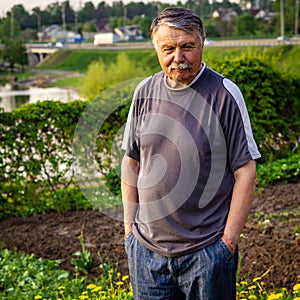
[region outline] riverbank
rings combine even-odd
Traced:
[[[81,79],[84,75],[78,72],[57,70],[47,70],[31,69],[27,72],[22,74],[9,74],[4,84],[0,85],[0,107],[4,109],[4,111],[8,112],[13,110],[21,105],[29,103],[34,103],[38,101],[49,100],[58,100],[65,102],[83,98],[79,94],[79,89],[81,85]]]
[[[74,89],[78,89],[78,85],[76,79],[81,78],[85,75],[81,73],[75,71],[53,70],[36,69],[31,69],[24,73],[10,73],[3,76],[2,77],[0,84],[4,85],[6,84],[11,85],[12,89],[17,90],[28,89],[26,88],[33,87],[44,88],[58,86],[62,88],[64,87],[69,88],[73,87]],[[65,85],[56,83],[62,80],[72,79],[73,77],[75,80],[73,85],[71,80]]]

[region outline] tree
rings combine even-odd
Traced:
[[[285,30],[287,34],[294,34],[295,30],[295,0],[285,0],[284,3],[284,24]],[[280,0],[275,0],[272,7],[275,12],[280,12]],[[277,29],[279,33],[279,28],[277,28]]]
[[[11,71],[14,69],[15,64],[20,64],[23,68],[23,66],[28,64],[28,58],[25,45],[24,45],[20,34],[19,25],[16,23],[12,17],[10,18],[6,18],[3,22],[0,27],[0,31],[1,41],[4,46],[1,52],[1,56],[4,61],[5,62],[9,63]]]
[[[83,24],[82,31],[85,32],[95,32],[97,31],[96,26],[94,21],[87,21]]]
[[[78,21],[83,23],[87,21],[95,20],[96,18],[97,11],[95,8],[94,4],[91,2],[86,2],[83,8],[79,11],[78,16]]]
[[[33,22],[31,21],[34,21],[30,18],[30,14],[24,9],[23,5],[14,5],[11,10],[11,15],[16,22],[18,23],[21,30],[28,28],[32,28]]]
[[[149,17],[145,17],[141,18],[141,19],[138,24],[140,29],[141,30],[143,35],[145,38],[149,38],[150,36],[150,28],[152,21],[153,20]]]
[[[24,65],[28,65],[28,56],[26,51],[26,47],[20,39],[16,40],[10,39],[5,45],[5,47],[3,53],[3,60],[10,64],[10,70],[14,70],[15,63],[21,65],[23,70]]]
[[[232,18],[229,20],[223,20],[220,18],[216,18],[215,23],[216,24],[216,28],[221,37],[229,37],[234,35],[236,28],[236,18]]]
[[[237,18],[237,35],[242,36],[252,36],[254,35],[257,28],[257,22],[253,16],[249,14],[245,14]]]

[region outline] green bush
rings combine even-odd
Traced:
[[[42,299],[36,296],[43,295],[43,299],[57,299],[60,292],[60,287],[64,286],[64,293],[72,295],[79,296],[82,289],[84,289],[84,278],[77,280],[71,277],[69,273],[63,270],[59,270],[58,267],[61,261],[55,261],[38,259],[33,255],[28,255],[16,251],[0,250],[0,299],[17,299],[21,300],[30,299]]]
[[[261,187],[267,186],[271,184],[278,183],[286,183],[300,180],[300,154],[295,154],[287,158],[283,159],[279,159],[275,161],[271,160],[263,164],[258,164],[257,168],[258,186]]]
[[[247,53],[237,57],[226,58],[221,61],[212,61],[210,65],[223,75],[235,82],[240,88],[244,96],[250,117],[254,136],[257,142],[264,161],[269,161],[271,156],[274,159],[288,157],[294,151],[298,151],[297,146],[299,142],[300,122],[300,97],[299,92],[300,86],[300,82],[277,71],[268,63],[268,59],[263,55],[255,53]]]

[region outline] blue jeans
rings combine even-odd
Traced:
[[[143,246],[135,237],[131,232],[125,241],[125,249],[128,257],[129,273],[135,300],[141,300],[145,299],[150,300],[184,300],[232,300],[236,299],[236,272],[238,260],[238,253],[237,248],[234,257],[230,252],[221,238],[214,243],[204,248],[189,254],[171,258],[160,255]]]

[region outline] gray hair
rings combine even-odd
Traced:
[[[205,35],[202,21],[196,14],[191,11],[187,9],[176,7],[171,7],[163,10],[153,21],[150,28],[150,34],[152,42],[156,47],[156,43],[155,34],[160,24],[161,25],[165,25],[174,28],[180,29],[190,33],[193,33],[195,30],[198,34],[202,45]]]

